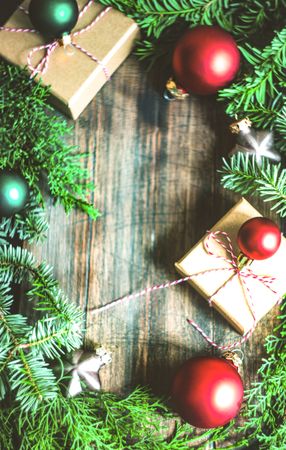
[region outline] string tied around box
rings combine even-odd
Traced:
[[[265,275],[258,275],[249,266],[244,266],[240,267],[240,263],[239,259],[235,254],[230,236],[225,231],[208,231],[204,243],[205,250],[209,255],[222,260],[229,264],[229,267],[207,269],[184,277],[173,281],[168,281],[164,283],[145,288],[140,291],[116,299],[102,306],[96,308],[92,308],[88,311],[94,314],[108,310],[124,302],[144,296],[158,290],[170,288],[191,280],[197,276],[212,272],[229,271],[238,276],[244,295],[248,307],[251,313],[253,320],[252,327],[238,340],[230,344],[224,345],[219,345],[211,339],[199,325],[193,320],[188,318],[187,322],[198,331],[207,342],[214,347],[220,350],[229,350],[242,345],[250,338],[254,331],[258,322],[252,296],[251,290],[247,284],[247,280],[254,279],[259,281],[277,297],[276,305],[280,303],[282,299],[272,286],[277,278]],[[211,240],[215,241],[221,247],[225,250],[227,256],[220,255],[213,252],[210,247]],[[214,296],[226,286],[233,279],[231,277],[209,297],[208,302],[211,308]],[[226,243],[222,242],[221,238],[225,239]]]
[[[73,39],[88,31],[96,25],[113,7],[106,7],[92,20],[90,24],[74,32],[64,35],[60,38],[57,38],[46,44],[39,45],[32,48],[27,55],[27,65],[31,73],[31,78],[38,74],[43,75],[47,72],[51,57],[53,53],[57,48],[62,47],[66,49],[74,47],[83,53],[93,61],[100,65],[108,81],[111,78],[108,70],[101,60],[84,48]],[[40,34],[36,29],[26,28],[17,28],[1,26],[0,31],[3,31],[15,33],[31,33]],[[79,13],[78,19],[80,20],[94,3],[94,0],[89,0]],[[42,51],[46,52],[37,65],[33,65],[33,58],[35,54]],[[20,6],[18,9],[29,15],[28,11],[24,8]]]

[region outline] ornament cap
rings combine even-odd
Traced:
[[[231,133],[235,134],[244,133],[248,133],[250,128],[251,128],[252,124],[251,120],[247,117],[237,121],[236,121],[231,124],[230,124],[229,128],[231,132]]]
[[[64,33],[66,34],[63,34],[61,38],[60,37],[59,42],[60,46],[67,47],[67,46],[72,44],[72,42],[71,35],[68,33]]]
[[[173,78],[169,78],[166,83],[165,88],[164,98],[169,100],[173,100],[177,99],[179,100],[183,100],[189,97],[189,93],[187,92],[180,86],[175,82]]]
[[[227,351],[222,354],[222,358],[226,360],[231,362],[234,367],[236,368],[240,376],[242,376],[243,372],[243,365],[242,367],[243,359],[243,354],[241,350],[241,358],[238,354],[236,350],[232,350],[234,351]]]
[[[64,52],[69,56],[73,55],[75,52],[75,48],[72,41],[72,37],[71,34],[67,33],[64,33],[62,37],[58,39],[59,45],[64,48]]]

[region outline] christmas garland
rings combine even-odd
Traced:
[[[23,410],[37,409],[42,400],[55,398],[58,389],[56,379],[52,371],[48,366],[47,360],[58,358],[66,351],[71,351],[80,347],[82,343],[81,331],[82,327],[82,313],[63,295],[51,273],[51,268],[43,263],[38,265],[31,253],[24,249],[5,245],[0,247],[0,275],[1,279],[0,296],[0,315],[1,319],[0,328],[1,355],[0,360],[0,388],[1,400],[12,393]],[[15,299],[11,293],[11,282],[21,283],[31,281],[31,287],[26,294],[27,301],[36,302],[34,310],[43,315],[32,326],[26,317],[21,314],[15,314],[10,311]]]
[[[63,205],[67,212],[77,206],[96,219],[98,211],[85,199],[92,185],[81,183],[88,176],[75,153],[61,138],[71,131],[62,119],[53,115],[53,111],[46,103],[48,91],[28,80],[26,73],[0,62],[1,86],[1,148],[0,167],[20,171],[29,184],[31,192],[29,203],[23,212],[1,221],[0,228],[0,274],[1,278],[0,303],[1,324],[0,331],[0,392],[3,399],[0,422],[0,447],[7,449],[90,449],[170,449],[205,448],[206,443],[224,442],[237,436],[237,443],[223,448],[239,448],[253,444],[263,449],[282,449],[286,447],[286,426],[284,422],[286,406],[285,391],[286,385],[285,362],[286,318],[285,303],[282,307],[279,327],[266,340],[267,357],[259,370],[260,381],[252,386],[246,397],[247,407],[242,414],[246,421],[239,428],[233,421],[229,426],[207,431],[198,438],[190,425],[181,425],[177,418],[173,433],[168,433],[170,422],[174,417],[165,402],[152,396],[148,390],[137,388],[126,399],[107,393],[84,393],[74,398],[66,398],[63,379],[55,376],[50,363],[65,353],[81,346],[81,312],[64,297],[46,264],[38,265],[30,253],[24,250],[7,246],[7,240],[16,236],[22,239],[40,239],[47,227],[44,211],[45,204],[42,183],[46,181],[52,197]],[[105,4],[112,4],[136,20],[146,32],[147,36],[136,52],[142,58],[160,56],[170,50],[175,39],[188,24],[217,24],[233,33],[238,41],[245,61],[242,74],[231,87],[220,92],[220,98],[227,102],[227,113],[231,115],[248,116],[258,127],[275,129],[276,143],[280,151],[285,151],[286,111],[283,96],[285,88],[283,69],[286,61],[285,30],[283,24],[286,2],[281,0],[235,2],[215,0],[178,1],[172,0],[155,1],[100,0]],[[286,215],[285,169],[265,161],[261,167],[245,155],[234,155],[229,162],[225,161],[222,169],[224,186],[242,193],[258,192],[265,200],[275,200],[274,206],[279,214]],[[11,283],[21,283],[24,278],[32,283],[26,297],[39,301],[33,308],[43,316],[33,325],[29,324],[26,318],[12,312]],[[262,32],[267,40],[269,23],[278,32],[259,50],[254,44]],[[166,435],[161,431],[166,426]]]
[[[286,0],[248,1],[238,2],[215,0],[194,0],[190,1],[178,0],[140,0],[135,2],[124,0],[99,0],[104,4],[113,5],[137,21],[145,34],[136,51],[139,58],[148,60],[150,67],[160,58],[170,59],[175,43],[186,29],[200,24],[211,25],[218,25],[231,33],[237,41],[243,58],[243,62],[240,73],[231,86],[220,91],[217,98],[226,104],[226,113],[232,117],[242,118],[248,116],[257,128],[274,130],[276,149],[284,153],[286,149],[286,112],[285,95],[286,31],[285,22]],[[262,170],[245,153],[238,156],[232,156],[229,162],[224,160],[222,186],[242,194],[257,193],[266,201],[276,201],[273,207],[283,218],[286,214],[286,194],[285,171],[266,161]]]
[[[0,274],[1,278],[0,303],[1,324],[0,331],[0,390],[2,401],[0,412],[0,447],[9,450],[16,448],[23,450],[41,450],[90,448],[123,450],[176,449],[196,448],[203,450],[207,444],[223,442],[237,438],[237,443],[223,448],[232,449],[254,444],[265,450],[283,449],[286,445],[285,419],[286,401],[285,394],[286,384],[286,302],[281,307],[280,323],[272,335],[267,337],[265,346],[267,354],[259,371],[260,380],[246,393],[246,407],[242,415],[245,420],[241,427],[234,420],[227,426],[206,431],[198,437],[195,429],[187,424],[182,425],[179,418],[175,418],[167,402],[154,397],[148,389],[136,388],[126,399],[110,393],[85,391],[76,397],[66,397],[66,375],[55,376],[55,370],[51,364],[65,353],[80,347],[82,343],[82,313],[63,295],[46,264],[38,264],[30,253],[22,249],[3,245],[0,254]],[[43,316],[32,326],[23,315],[10,312],[13,301],[10,288],[13,283],[22,283],[24,279],[32,283],[25,296],[33,302],[35,311]],[[170,423],[173,430],[170,436]]]
[[[3,240],[16,237],[22,240],[38,240],[44,236],[48,226],[45,213],[46,191],[52,197],[54,201],[62,204],[66,212],[71,211],[74,207],[82,210],[95,220],[98,215],[98,211],[86,198],[94,187],[92,183],[88,183],[88,172],[81,162],[86,155],[78,153],[78,149],[65,143],[65,137],[72,133],[72,128],[59,116],[54,114],[54,109],[47,104],[47,99],[49,94],[49,90],[29,80],[26,72],[0,61],[0,78],[1,82],[0,99],[1,127],[0,125],[0,143],[1,150],[0,159],[0,174],[2,169],[8,169],[21,174],[28,183],[30,191],[29,201],[24,210],[10,217],[0,220],[0,232]]]

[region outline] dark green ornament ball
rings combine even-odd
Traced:
[[[0,170],[0,217],[9,217],[23,209],[27,203],[29,198],[29,187],[24,177],[14,172],[6,170]]]
[[[36,29],[43,34],[50,37],[60,37],[66,33],[70,33],[76,24],[79,13],[78,6],[76,0],[31,0],[29,8],[29,16],[32,23],[35,28]]]

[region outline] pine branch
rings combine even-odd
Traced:
[[[284,69],[286,62],[286,26],[281,31],[277,32],[270,45],[261,50],[247,44],[240,49],[244,57],[248,64],[248,68],[243,76],[228,88],[221,91],[220,94],[221,99],[227,100],[226,112],[232,116],[248,116],[253,122],[258,127],[274,129],[278,134],[277,138],[281,151],[286,149],[285,141],[286,135],[286,106],[284,98],[285,90],[285,78]]]
[[[285,18],[286,0],[277,0],[233,2],[226,0],[140,0],[136,2],[125,0],[99,0],[104,4],[113,5],[129,16],[136,20],[146,34],[148,39],[143,35],[143,40],[139,43],[136,53],[139,58],[148,60],[149,68],[153,65],[157,58],[170,54],[179,35],[186,29],[186,25],[194,26],[200,24],[217,25],[231,32],[240,44],[240,48],[244,61],[242,74],[229,88],[223,89],[220,93],[220,98],[226,102],[226,110],[229,115],[243,117],[247,115],[257,127],[270,128],[276,131],[276,146],[282,151],[286,151],[286,113],[285,92],[286,38]],[[254,44],[256,39],[262,47],[271,36],[272,42],[263,48],[257,48]],[[274,36],[268,30],[278,30]]]
[[[282,449],[286,447],[286,429],[285,422],[286,400],[285,394],[286,384],[286,374],[285,370],[286,358],[286,301],[281,307],[280,323],[273,332],[274,334],[267,337],[265,345],[268,357],[263,362],[258,372],[261,381],[252,384],[251,388],[246,394],[247,408],[244,414],[244,425],[238,428],[237,433],[245,436],[234,445],[222,448],[231,449],[238,448],[249,445],[254,442],[258,448],[263,450],[276,449]]]
[[[32,414],[20,411],[16,408],[10,410],[9,422],[17,439],[19,450],[51,450],[67,448],[71,450],[95,448],[102,450],[183,450],[190,448],[190,444],[198,442],[198,437],[191,437],[194,429],[189,425],[180,425],[179,420],[173,418],[172,413],[163,401],[155,397],[147,389],[137,388],[129,396],[122,398],[113,394],[101,392],[97,393],[86,393],[74,398],[66,398],[60,395],[48,402],[42,402],[36,412]],[[0,447],[2,442],[6,444],[5,450],[12,450],[13,444],[8,428],[0,437]],[[204,439],[228,431],[228,427],[215,430],[209,430],[202,434]],[[168,427],[171,418],[176,424],[172,436],[168,437]],[[7,415],[3,417],[4,429],[7,421]]]
[[[96,394],[86,392],[75,398],[66,398],[59,394],[48,401],[40,402],[37,410],[33,412],[21,411],[18,407],[6,408],[0,421],[0,447],[5,445],[5,450],[12,450],[16,441],[18,450],[39,450],[43,448],[50,450],[68,448],[72,450],[90,448],[122,450],[184,450],[188,448],[203,450],[206,444],[229,441],[230,437],[243,435],[234,445],[218,447],[228,449],[243,448],[253,444],[257,448],[264,450],[284,448],[286,444],[285,425],[284,421],[286,406],[285,390],[286,386],[285,364],[286,360],[286,301],[281,309],[280,323],[266,341],[266,349],[268,356],[264,361],[259,371],[260,381],[252,385],[246,395],[247,408],[243,414],[245,421],[241,427],[235,427],[234,421],[225,427],[205,431],[200,436],[196,436],[192,427],[186,424],[182,426],[163,401],[155,397],[146,389],[135,389],[127,398],[121,398],[114,394],[100,392]],[[169,420],[175,420],[176,424],[172,435],[168,437]]]
[[[239,153],[232,156],[229,161],[223,158],[223,166],[221,170],[222,176],[221,182],[224,187],[239,193],[243,195],[256,194],[263,198],[267,202],[273,202],[272,208],[282,217],[286,217],[286,169],[281,167],[281,164],[274,165],[264,158],[261,168],[258,166],[254,158],[246,154]]]
[[[247,0],[243,2],[233,2],[229,0],[153,0],[139,0],[135,2],[126,0],[100,0],[100,2],[106,5],[112,5],[137,21],[141,28],[146,32],[147,36],[153,36],[158,39],[164,30],[171,27],[176,22],[181,20],[192,26],[200,24],[204,24],[209,25],[216,24],[231,32],[239,38],[247,42],[249,35],[256,33],[270,22],[280,23],[284,18],[284,9],[286,5],[285,0],[275,0],[259,1]]]
[[[16,390],[16,401],[19,401],[23,410],[36,409],[43,400],[43,399],[48,400],[55,398],[58,393],[58,389],[55,377],[52,370],[49,368],[47,363],[38,354],[36,358],[32,353],[26,354],[22,349],[18,349],[17,353],[19,359],[15,359],[8,363],[9,381],[12,391]]]
[[[72,128],[62,119],[54,114],[54,110],[47,104],[48,89],[32,82],[28,77],[26,71],[0,62],[0,112],[1,116],[0,125],[0,144],[1,148],[0,163],[0,168],[9,168],[20,172],[28,182],[31,192],[31,200],[26,210],[12,219],[1,221],[0,230],[7,232],[7,237],[17,234],[20,239],[36,240],[47,230],[47,224],[43,216],[45,205],[43,186],[47,185],[49,193],[55,201],[62,204],[66,212],[70,212],[74,208],[79,208],[95,219],[98,215],[97,209],[87,200],[94,188],[93,184],[88,182],[89,174],[83,164],[86,154],[79,154],[78,149],[69,145],[65,141],[65,136],[72,134]]]
[[[3,234],[3,239],[4,237],[6,244],[8,239],[13,239],[17,238],[23,241],[27,240],[31,242],[42,240],[45,236],[48,229],[48,223],[46,217],[45,211],[42,207],[38,207],[38,203],[32,195],[31,199],[23,212],[14,215],[14,216],[7,218],[3,218],[0,223],[0,230]]]
[[[37,264],[35,259],[27,250],[5,246],[0,248],[0,276],[2,284],[0,291],[0,346],[1,350],[0,357],[0,391],[2,398],[10,392],[15,393],[16,399],[24,410],[37,408],[43,399],[53,399],[58,393],[58,387],[56,379],[46,360],[58,358],[63,352],[72,351],[80,347],[82,342],[82,312],[68,300],[61,291],[52,275],[52,269],[44,263]],[[20,283],[24,280],[30,283],[31,287],[27,294],[28,299],[36,303],[33,309],[45,315],[36,321],[33,325],[27,324],[27,318],[19,314],[11,314],[11,308],[13,301],[10,291],[11,283]]]
[[[18,345],[18,348],[29,350],[38,353],[40,352],[49,359],[53,359],[58,358],[66,352],[70,352],[76,348],[80,347],[82,341],[82,337],[80,332],[80,328],[78,326],[78,333],[75,335],[76,324],[72,321],[68,322],[60,319],[49,318],[47,315],[44,319],[38,320],[32,330],[28,334],[27,332],[25,342]]]

